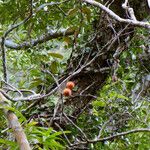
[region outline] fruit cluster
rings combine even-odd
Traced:
[[[75,85],[74,82],[70,81],[68,83],[67,81],[66,87],[63,91],[63,95],[66,96],[71,96],[72,92],[72,88],[73,89]]]

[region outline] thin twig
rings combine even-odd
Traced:
[[[69,145],[70,147],[72,145],[68,138],[63,130],[59,125],[59,123],[58,125],[55,121],[55,124],[62,132],[65,138]]]
[[[64,112],[63,114],[66,118],[74,127],[78,129],[81,134],[82,134],[86,141],[87,141],[87,137],[85,133],[83,132],[81,128],[76,125]]]

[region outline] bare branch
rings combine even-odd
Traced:
[[[128,0],[124,0],[126,1],[122,4],[122,8],[124,8],[127,12],[128,10],[129,16],[130,14],[131,19],[136,21],[137,20],[135,16],[133,8],[132,9],[129,5],[128,7]]]
[[[140,129],[135,129],[124,132],[123,132],[110,136],[98,139],[99,140],[93,140],[89,141],[93,143],[94,142],[98,142],[107,141],[118,137],[130,134],[140,132],[150,132],[150,128],[138,128]]]
[[[93,0],[82,0],[82,1],[92,5],[100,8],[105,12],[112,18],[120,22],[130,24],[136,26],[142,27],[150,29],[150,23],[148,22],[139,21],[130,19],[126,19],[122,18],[116,14],[111,10],[102,4]]]
[[[36,46],[37,45],[53,39],[59,38],[60,37],[72,35],[74,34],[74,30],[62,30],[62,31],[51,33],[53,32],[49,32],[44,34],[39,37],[35,38],[37,39],[32,39],[32,40],[28,42],[24,42],[21,44],[14,43],[14,42],[10,40],[6,40],[5,45],[7,47],[11,49],[19,50],[21,49],[25,49]]]
[[[150,128],[137,128],[139,129],[135,129],[124,132],[118,133],[114,135],[102,138],[91,140],[85,141],[81,141],[77,143],[76,143],[73,145],[72,146],[78,145],[81,144],[94,143],[108,141],[116,138],[130,134],[142,132],[150,132]]]
[[[150,10],[150,0],[147,0],[147,2]]]
[[[55,124],[62,132],[66,140],[70,147],[72,145],[70,141],[63,130],[60,126],[60,125],[55,122]]]
[[[20,96],[23,96],[21,92],[15,87],[3,80],[1,81],[3,82],[7,85],[12,88],[13,91],[13,89],[20,94]],[[9,90],[10,90],[10,89],[9,88]]]
[[[86,141],[88,140],[86,135],[82,130],[82,129],[75,124],[64,112],[63,114],[66,118],[74,127],[78,129],[81,134],[82,134]]]

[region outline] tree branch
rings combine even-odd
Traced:
[[[148,22],[139,21],[130,19],[126,19],[122,18],[116,14],[111,10],[105,6],[100,3],[93,0],[82,0],[82,1],[92,5],[98,7],[108,14],[110,17],[120,22],[130,24],[136,26],[142,27],[150,29],[150,23]]]
[[[131,19],[136,21],[137,20],[135,16],[133,8],[132,9],[129,5],[128,7],[128,0],[124,0],[126,1],[122,4],[122,8],[126,10],[127,10],[127,11],[129,14]]]
[[[80,145],[81,144],[94,143],[108,141],[114,139],[118,137],[123,136],[134,133],[143,132],[150,132],[150,128],[138,128],[140,129],[135,129],[124,132],[118,133],[114,135],[102,138],[91,140],[83,141],[79,141],[81,142],[76,143],[73,145],[72,146]]]
[[[74,34],[74,30],[66,30],[62,31],[53,33],[49,33],[51,32],[41,35],[42,36],[35,38],[37,39],[32,39],[32,40],[28,42],[24,42],[21,44],[14,43],[14,42],[10,40],[6,40],[5,42],[5,46],[11,49],[19,50],[24,48],[25,49],[36,46],[37,45],[53,39],[59,38],[60,37],[72,35]],[[2,42],[1,40],[0,42]]]
[[[107,141],[118,137],[130,134],[140,132],[150,132],[150,128],[138,128],[140,129],[135,129],[124,132],[118,133],[114,135],[102,138],[95,140],[93,140],[89,141],[93,143],[94,142],[98,142]]]

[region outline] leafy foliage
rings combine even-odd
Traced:
[[[150,71],[149,64],[149,32],[145,29],[138,28],[134,29],[134,33],[130,41],[126,45],[125,50],[120,53],[117,61],[118,65],[116,72],[117,81],[112,80],[115,61],[114,56],[114,47],[107,53],[104,42],[109,35],[104,36],[99,29],[102,22],[109,22],[114,21],[110,20],[96,8],[74,0],[70,1],[50,1],[49,5],[43,6],[43,4],[48,4],[48,0],[35,0],[33,3],[33,10],[34,14],[30,20],[18,28],[12,31],[7,38],[13,43],[19,44],[25,42],[31,42],[32,44],[33,39],[37,39],[42,35],[51,34],[66,29],[66,31],[75,31],[73,35],[69,36],[64,36],[61,38],[45,41],[37,46],[26,49],[16,50],[8,48],[6,53],[9,84],[17,88],[22,90],[26,89],[37,93],[44,94],[53,89],[54,86],[58,85],[63,78],[74,73],[72,70],[77,71],[84,65],[92,60],[97,54],[101,55],[100,48],[105,49],[102,53],[103,57],[97,57],[96,62],[87,66],[90,68],[84,68],[82,73],[77,75],[72,79],[76,80],[76,86],[73,90],[74,95],[72,97],[61,99],[61,88],[50,96],[42,99],[33,105],[35,101],[22,101],[12,102],[10,107],[5,107],[5,109],[13,112],[18,116],[19,120],[23,127],[30,143],[33,149],[56,150],[66,149],[69,146],[67,136],[71,143],[79,145],[80,148],[88,148],[92,150],[96,150],[100,149],[104,150],[123,149],[127,148],[130,150],[136,149],[141,150],[146,150],[150,149],[149,141],[150,133],[137,133],[119,137],[107,141],[97,142],[88,142],[85,138],[84,132],[88,139],[96,139],[99,134],[101,138],[110,136],[136,128],[150,128],[150,118],[149,114],[150,110],[149,97],[149,79],[147,80]],[[29,2],[24,0],[20,1],[0,0],[0,7],[0,36],[3,36],[6,31],[14,24],[23,20],[29,15]],[[3,114],[3,108],[0,103],[0,149],[10,149],[15,150],[20,149],[13,138],[8,136],[12,131],[7,126],[6,118]],[[97,64],[100,70],[101,66],[108,67],[110,71],[105,79],[104,84],[99,83],[97,88],[91,85],[86,85],[86,82],[82,83],[83,78],[90,76],[95,77],[95,72],[90,73]],[[93,87],[93,91],[87,94],[84,100],[89,102],[76,117],[74,112],[83,104],[82,95],[89,87]],[[65,103],[58,108],[59,114],[56,114],[55,121],[60,123],[60,127],[51,124],[50,128],[50,121],[53,116],[56,109],[61,100]],[[5,92],[14,97],[20,96],[15,90]],[[0,65],[0,76],[3,80],[3,65],[1,60]],[[69,117],[63,118],[62,109]],[[79,86],[80,82],[85,86],[84,90]],[[68,101],[74,97],[78,97],[72,102]],[[111,64],[108,63],[109,59],[114,59]],[[87,142],[86,144],[79,144],[80,141]],[[27,91],[23,96],[29,95]],[[93,97],[88,101],[88,96]],[[107,34],[105,27],[102,27],[106,33]],[[60,116],[60,120],[56,119]],[[2,82],[1,89],[4,83]]]
[[[55,149],[57,150],[66,148],[63,145],[65,144],[63,138],[62,140],[60,136],[63,134],[61,131],[57,132],[53,132],[55,131],[51,128],[36,127],[35,124],[38,124],[35,122],[29,122],[31,123],[27,124],[26,129],[27,131],[26,132],[31,134],[26,134],[28,135],[28,139],[30,139],[31,143],[32,145],[33,143],[33,148],[36,149],[36,148],[41,149],[47,150],[50,149]],[[70,133],[66,131],[66,132],[63,133]]]

